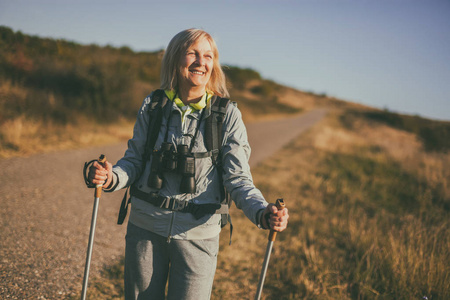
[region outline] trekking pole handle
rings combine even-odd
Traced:
[[[95,190],[94,197],[96,198],[100,198],[102,190],[103,184],[99,184],[95,186]],[[106,161],[106,156],[102,154],[101,154],[98,160],[99,163],[103,165]]]
[[[279,199],[277,199],[276,204],[277,209],[280,210],[284,209],[286,206],[283,199],[281,198]],[[268,239],[268,240],[274,242],[276,238],[277,232],[272,229],[271,228],[270,233]]]

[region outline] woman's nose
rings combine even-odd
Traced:
[[[197,63],[202,66],[205,64],[205,59],[201,56],[197,56],[196,59],[196,63]]]

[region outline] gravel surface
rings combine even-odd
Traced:
[[[0,299],[63,299],[81,290],[93,205],[93,190],[85,187],[82,172],[84,162],[96,158],[103,152],[110,162],[115,162],[122,156],[126,148],[126,142],[121,144],[87,149],[36,155],[24,158],[16,158],[0,160],[0,208],[2,229],[0,235]],[[104,267],[115,263],[124,253],[124,241],[126,225],[116,226],[117,214],[123,191],[110,194],[103,193],[100,201],[92,260],[90,277],[94,277]],[[318,121],[325,115],[326,110],[315,110],[298,117],[268,122],[252,123],[247,126],[252,152],[251,165],[254,166]]]

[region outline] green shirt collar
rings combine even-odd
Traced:
[[[199,102],[195,103],[191,103],[190,106],[191,107],[195,110],[200,110],[204,108],[213,95],[211,94],[213,93],[205,93]],[[177,96],[176,90],[165,90],[165,93],[169,99],[175,103],[180,108],[185,106],[181,99]],[[175,99],[173,98],[176,97]]]

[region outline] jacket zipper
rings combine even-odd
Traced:
[[[167,243],[170,243],[172,237],[171,233],[172,235],[172,230],[174,218],[175,212],[172,212],[171,220],[170,222],[169,233],[167,239]]]

